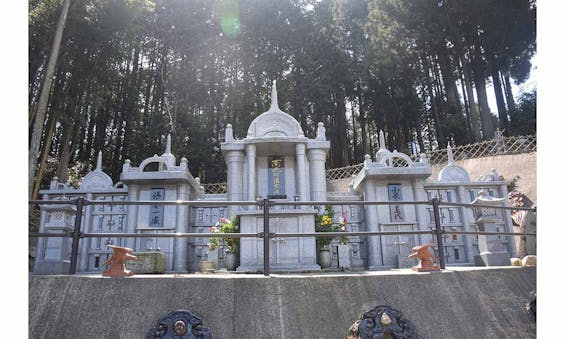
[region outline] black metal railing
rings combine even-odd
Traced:
[[[464,235],[537,236],[535,233],[493,232],[469,231],[446,231],[441,227],[440,206],[449,206],[469,208],[477,208],[481,207],[506,210],[515,210],[536,211],[536,208],[485,205],[443,202],[436,198],[426,201],[313,201],[309,202],[291,201],[280,201],[265,199],[254,201],[90,201],[81,197],[71,200],[33,200],[28,203],[36,205],[76,205],[76,214],[73,232],[49,233],[31,232],[29,237],[68,237],[72,238],[70,267],[69,274],[76,274],[79,245],[80,238],[89,238],[111,237],[118,238],[259,238],[263,239],[263,253],[270,253],[270,239],[277,238],[359,236],[419,235],[426,234],[435,236],[437,244],[440,269],[445,269],[445,257],[443,243],[443,236],[451,234]],[[88,205],[103,205],[166,205],[200,207],[239,206],[257,206],[263,210],[263,232],[251,233],[160,233],[156,234],[124,233],[87,233],[81,231],[82,223],[83,208]],[[367,231],[345,232],[275,233],[270,231],[270,208],[276,205],[283,206],[307,206],[342,205],[432,205],[433,211],[435,228],[430,230],[408,231]],[[270,276],[270,260],[269,255],[263,255],[263,275]]]

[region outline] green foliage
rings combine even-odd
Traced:
[[[474,141],[469,131],[474,127],[483,128],[489,121],[469,122],[469,113],[457,91],[466,67],[474,85],[488,83],[491,70],[511,75],[519,83],[528,76],[530,58],[535,52],[536,4],[528,0],[434,1],[393,0],[345,1],[251,0],[234,1],[180,0],[73,0],[64,31],[63,42],[49,102],[47,119],[54,119],[58,128],[52,136],[52,147],[44,152],[59,159],[66,159],[63,149],[71,151],[70,161],[58,163],[60,168],[72,167],[76,163],[94,163],[98,150],[104,150],[104,169],[117,182],[124,161],[129,158],[134,166],[147,157],[164,151],[165,135],[172,133],[174,155],[188,157],[190,171],[204,183],[225,181],[225,166],[220,148],[226,124],[232,123],[236,138],[245,138],[250,121],[269,108],[270,81],[278,79],[280,107],[296,118],[308,137],[315,137],[317,122],[324,122],[332,147],[328,167],[338,167],[361,162],[365,154],[374,154],[377,148],[375,137],[381,129],[385,132],[388,148],[406,152],[407,143],[417,140],[423,150],[444,145],[451,133],[459,144]],[[61,2],[57,0],[34,0],[29,3],[29,100],[31,111],[37,101]],[[532,132],[531,109],[511,113],[513,134],[521,131],[522,120]],[[481,117],[488,120],[489,113]]]
[[[528,135],[536,133],[536,123],[537,91],[536,89],[530,93],[524,93],[518,100],[518,104],[515,111],[510,111],[512,130],[512,135]]]
[[[230,220],[222,218],[217,222],[215,227],[212,227],[211,232],[214,233],[240,233],[240,216],[233,216]],[[208,247],[212,250],[216,249],[223,244],[225,244],[228,250],[232,251],[237,253],[239,249],[240,239],[238,238],[231,238],[227,237],[225,238],[215,237],[209,239]]]

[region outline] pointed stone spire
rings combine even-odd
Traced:
[[[170,154],[171,152],[171,137],[170,132],[167,136],[166,145],[165,153],[168,154],[166,153]]]
[[[94,170],[101,171],[102,169],[102,153],[103,152],[99,151],[97,159],[96,169]]]
[[[278,104],[277,92],[276,85],[276,80],[273,80],[272,90],[271,97],[271,105],[270,109],[273,110],[280,110]]]
[[[384,132],[381,130],[380,129],[379,136],[379,149],[386,149],[385,139],[384,136]]]
[[[454,163],[453,152],[452,154],[452,149],[449,142],[448,143],[447,148],[448,164],[452,164]]]
[[[228,123],[226,127],[225,134],[225,142],[227,143],[231,143],[234,141],[233,130],[232,125]]]

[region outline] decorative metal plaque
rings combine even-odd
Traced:
[[[414,325],[403,317],[401,312],[384,305],[380,305],[363,314],[360,319],[355,322],[349,329],[349,337],[354,338],[368,339],[379,338],[404,338],[417,339]]]
[[[146,335],[146,339],[154,339],[158,338],[169,339],[211,339],[212,337],[211,333],[208,327],[202,325],[202,319],[186,310],[177,310],[158,320],[158,325],[152,328]]]

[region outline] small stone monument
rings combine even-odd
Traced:
[[[106,245],[111,248],[112,248],[114,252],[110,258],[103,262],[103,265],[111,265],[108,269],[102,272],[102,276],[115,277],[119,277],[132,276],[133,272],[126,269],[125,265],[126,261],[131,260],[137,260],[136,256],[129,254],[134,251],[130,248],[111,245]]]

